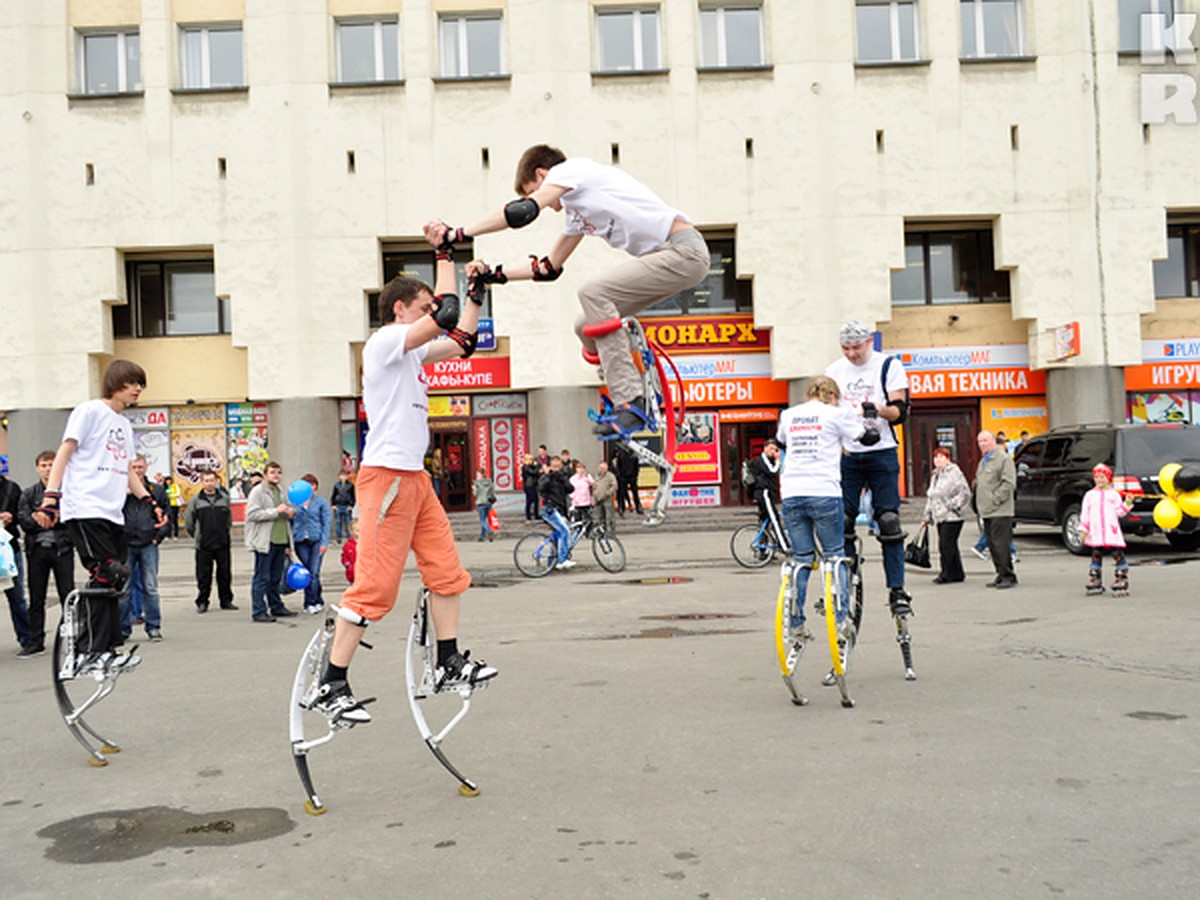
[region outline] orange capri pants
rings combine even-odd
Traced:
[[[355,582],[344,592],[342,605],[373,622],[381,619],[394,607],[410,548],[414,553],[425,587],[436,594],[451,596],[462,594],[471,584],[470,574],[462,567],[448,518],[432,487],[431,479],[425,471],[404,471],[364,465],[360,470],[356,483],[359,523]]]

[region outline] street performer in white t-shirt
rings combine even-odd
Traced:
[[[531,224],[545,207],[566,213],[565,227],[548,254],[511,267],[498,266],[488,275],[492,283],[520,280],[553,281],[560,276],[565,262],[586,235],[597,236],[634,257],[583,283],[578,292],[583,313],[574,327],[583,345],[584,359],[602,366],[614,407],[613,421],[596,424],[594,432],[603,437],[628,434],[651,425],[654,417],[641,390],[641,379],[631,358],[628,336],[620,326],[620,318],[632,316],[672,294],[695,286],[706,277],[712,264],[706,242],[687,217],[622,170],[583,158],[567,158],[561,150],[541,143],[526,150],[517,166],[514,188],[521,197],[466,228],[444,228],[441,239],[449,246],[468,238]]]
[[[818,376],[809,384],[805,402],[787,409],[780,416],[777,438],[785,450],[780,476],[783,520],[793,549],[793,557],[800,565],[795,575],[800,615],[799,631],[804,631],[806,586],[815,556],[815,542],[819,543],[824,559],[844,557],[843,503],[841,482],[843,450],[863,434],[863,424],[853,412],[839,406],[840,392],[836,382],[827,376]],[[839,631],[844,636],[854,625],[845,614],[847,603],[840,602],[837,610]],[[844,588],[850,580],[844,576],[841,581]]]
[[[868,439],[852,441],[842,461],[842,492],[847,533],[852,533],[863,487],[869,488],[879,530],[877,537],[881,544],[892,615],[910,615],[912,598],[905,590],[904,534],[900,523],[899,468],[896,438],[892,426],[903,422],[907,415],[908,379],[899,359],[873,353],[871,329],[864,322],[853,320],[842,325],[839,335],[843,356],[828,367],[825,374],[836,381],[841,392],[841,405],[855,413],[864,429]]]
[[[146,385],[146,373],[139,364],[119,358],[109,363],[103,375],[102,397],[84,402],[72,410],[48,477],[41,506],[32,516],[45,529],[60,521],[65,524],[88,576],[87,587],[95,591],[83,596],[84,613],[75,649],[80,656],[78,672],[129,670],[140,663],[140,658],[130,653],[116,653],[116,648],[123,643],[118,604],[129,576],[127,535],[124,526],[124,509],[128,494],[150,504],[157,527],[167,522],[141,478],[130,467],[136,456],[132,425],[121,412],[137,402]]]
[[[422,462],[429,438],[427,386],[423,365],[446,359],[470,356],[474,352],[481,297],[473,291],[460,315],[455,269],[448,250],[437,251],[436,293],[421,281],[402,276],[392,279],[382,290],[378,306],[383,326],[369,338],[363,349],[363,402],[370,427],[356,484],[360,526],[354,583],[344,592],[330,656],[314,708],[332,719],[360,725],[372,719],[350,690],[347,669],[369,623],[381,620],[394,606],[410,550],[414,553],[424,584],[432,594],[431,613],[437,638],[436,690],[493,679],[498,672],[456,647],[461,595],[471,583],[471,576],[461,565],[450,524]],[[436,246],[435,226],[426,225],[425,236]]]

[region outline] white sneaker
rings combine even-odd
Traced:
[[[989,561],[989,556],[986,551],[978,549],[980,548],[973,546],[972,545],[971,550],[978,559],[985,561]]]
[[[435,690],[440,691],[448,687],[463,685],[474,687],[493,678],[498,674],[496,669],[481,661],[476,661],[469,658],[470,650],[460,653],[456,653],[447,660],[444,666],[436,667],[434,678]]]
[[[573,560],[569,558],[561,562],[557,563],[556,568],[560,570],[567,570],[575,567],[578,564]]]
[[[321,684],[311,708],[327,717],[332,725],[340,721],[349,723],[352,725],[372,722],[372,717],[353,696],[346,681],[338,680]]]

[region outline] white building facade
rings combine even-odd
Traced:
[[[514,164],[527,145],[543,142],[626,169],[696,221],[714,248],[713,276],[658,320],[695,382],[687,387],[710,453],[679,502],[738,503],[737,463],[771,431],[772,416],[838,353],[836,330],[849,317],[876,325],[883,350],[899,353],[915,377],[907,454],[920,460],[935,441],[951,442],[969,463],[974,428],[1008,424],[1011,433],[1075,421],[1165,417],[1200,422],[1200,185],[1195,0],[520,0],[70,0],[64,3],[7,3],[0,29],[0,312],[5,331],[0,387],[14,478],[31,481],[33,455],[57,443],[68,408],[98,392],[99,374],[113,356],[138,360],[150,375],[142,406],[155,410],[173,472],[189,459],[228,472],[248,441],[268,444],[292,475],[311,469],[327,483],[361,439],[359,353],[370,331],[370,298],[393,273],[422,270],[421,225],[434,217],[461,226],[511,199]],[[569,447],[592,466],[600,454],[585,417],[600,384],[572,335],[578,284],[619,256],[600,241],[584,241],[556,283],[496,287],[489,306],[496,344],[460,370],[439,372],[432,440],[467,482],[476,464],[510,473],[529,446]],[[478,238],[472,252],[494,263],[546,252],[562,222],[549,210],[527,229]],[[922,469],[909,466],[909,490],[922,489]],[[450,506],[468,503],[460,482]]]

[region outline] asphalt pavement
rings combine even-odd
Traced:
[[[906,682],[885,601],[878,547],[869,540],[864,628],[848,678],[858,706],[847,711],[819,680],[829,665],[818,642],[801,661],[797,680],[811,703],[792,706],[775,664],[771,626],[779,569],[743,570],[728,555],[729,529],[705,530],[699,517],[692,531],[653,532],[623,522],[630,567],[618,576],[605,573],[578,547],[579,568],[532,581],[515,574],[510,555],[522,523],[510,522],[496,543],[461,542],[461,555],[479,583],[464,599],[460,643],[501,670],[445,744],[447,756],[482,787],[479,797],[464,798],[418,737],[404,695],[403,648],[418,580],[406,576],[396,612],[374,627],[351,672],[358,695],[375,695],[374,721],[312,751],[309,759],[327,814],[309,817],[289,751],[287,717],[295,665],[318,622],[306,615],[270,624],[250,623],[247,554],[235,556],[237,612],[195,613],[191,547],[185,540],[162,548],[163,642],[140,645],[144,660],[87,719],[124,748],[106,768],[92,768],[57,714],[49,656],[27,661],[0,655],[0,892],[8,898],[90,895],[140,897],[694,897],[1174,897],[1200,894],[1200,613],[1195,586],[1200,560],[1170,551],[1161,537],[1133,543],[1130,597],[1085,597],[1086,560],[1066,554],[1050,530],[1021,529],[1018,589],[987,590],[988,567],[966,552],[967,582],[934,587],[930,572],[909,569],[916,681]],[[450,697],[428,701],[430,719],[444,722],[457,707]],[[334,560],[326,594],[335,601],[345,583]]]

